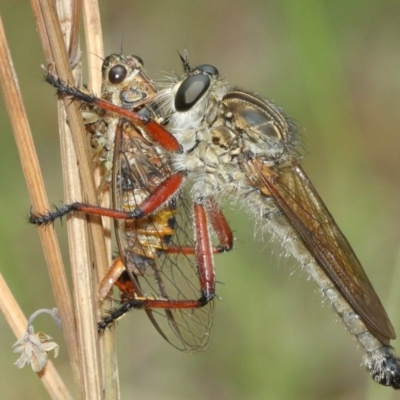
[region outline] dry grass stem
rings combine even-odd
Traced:
[[[0,78],[6,104],[9,114],[28,187],[31,200],[34,208],[44,210],[49,208],[31,133],[13,65],[1,19],[0,21]],[[47,264],[52,266],[49,271],[54,291],[64,295],[58,299],[57,306],[71,319],[71,327],[74,327],[73,309],[57,240],[53,229],[46,229],[40,232],[43,247],[46,257]],[[27,321],[4,281],[1,279],[1,307],[7,320],[17,337],[22,336],[27,326]],[[52,398],[71,398],[68,392],[53,366],[50,362],[45,370],[38,374]],[[73,339],[70,349],[70,355],[74,353]],[[75,345],[75,355],[78,349]]]
[[[97,0],[86,0],[83,4],[83,22],[85,34],[88,65],[89,77],[88,87],[95,93],[99,94],[101,90],[101,70],[102,60],[104,57],[103,40],[101,28],[99,7]],[[102,358],[104,391],[106,399],[115,399],[120,397],[119,391],[118,368],[116,353],[115,330],[109,330],[106,335],[102,335],[100,342],[100,354]],[[103,218],[103,228],[106,233],[107,264],[96,264],[97,283],[99,282],[105,274],[111,262],[111,241],[110,228],[111,222],[109,218]],[[101,199],[101,205],[108,208],[110,204],[110,192],[105,192]],[[101,181],[100,169],[95,169],[94,174],[97,187]],[[103,303],[103,309],[112,309],[112,300],[105,300]]]
[[[47,263],[56,302],[62,323],[73,373],[81,388],[80,397],[101,399],[106,392],[106,398],[119,398],[114,334],[104,335],[102,343],[105,354],[99,357],[98,335],[96,329],[98,314],[101,305],[97,299],[97,283],[108,268],[111,259],[110,230],[108,226],[107,233],[108,252],[105,243],[104,232],[100,217],[80,218],[76,216],[67,219],[73,288],[73,298],[70,293],[54,229],[38,229]],[[63,82],[80,86],[81,82],[79,36],[79,23],[82,7],[81,1],[30,0],[47,63]],[[65,202],[82,201],[93,205],[97,204],[97,193],[79,104],[67,98],[59,102],[60,137],[65,197]],[[2,56],[0,62],[1,79],[19,152],[29,191],[34,212],[39,213],[50,210],[31,134],[17,85],[1,25],[0,49]],[[103,55],[99,8],[96,0],[86,0],[83,5],[84,26],[88,52],[90,85],[94,92],[100,93],[101,79],[101,64]],[[40,375],[52,398],[71,398],[56,372],[50,361]],[[0,304],[6,316],[13,314],[10,324],[20,337],[26,329],[26,320],[12,296],[4,296],[4,302]],[[9,289],[0,282],[0,288]],[[94,264],[96,275],[91,271]]]
[[[80,349],[81,398],[101,398],[102,389],[96,327],[97,317],[95,312],[97,308],[96,293],[93,286],[92,261],[86,224],[84,219],[76,218],[68,218],[68,228],[71,268],[73,278],[78,340]],[[96,205],[97,198],[88,150],[86,146],[85,134],[83,123],[78,104],[65,99],[64,104],[68,118],[68,127],[66,123],[65,114],[61,107],[59,116],[63,167],[64,175],[65,200],[69,202],[79,199]],[[64,41],[77,45],[77,40],[71,38],[71,32],[76,36],[76,26],[79,22],[79,13],[75,12],[81,7],[68,2],[58,2],[58,16],[52,1],[43,0],[41,4],[41,8],[51,51],[51,58],[48,63],[54,63],[58,75],[64,82],[79,84],[80,80],[79,70],[75,69],[78,79],[73,78],[70,66],[70,60],[77,67],[77,58],[80,54],[79,48],[67,50]],[[91,218],[91,228],[95,252],[95,264],[107,263],[102,226],[99,218]],[[72,61],[68,55],[74,55]]]

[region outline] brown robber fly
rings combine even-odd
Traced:
[[[237,202],[255,218],[261,229],[270,233],[276,241],[280,242],[285,252],[297,259],[301,266],[316,282],[348,329],[358,340],[366,352],[365,365],[375,381],[396,389],[400,389],[400,360],[394,354],[390,341],[396,338],[394,329],[379,298],[351,247],[300,165],[299,136],[297,126],[281,109],[265,98],[254,93],[230,86],[219,75],[218,69],[211,65],[204,64],[191,69],[186,52],[181,57],[184,69],[183,76],[172,75],[162,84],[156,98],[157,107],[168,122],[166,128],[179,142],[183,150],[171,154],[172,170],[186,176],[185,186],[189,189],[195,206],[201,206],[211,199],[218,204],[225,199],[232,203]]]

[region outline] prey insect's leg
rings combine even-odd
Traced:
[[[112,288],[115,283],[120,291],[124,293],[128,293],[132,292],[129,296],[133,297],[133,291],[129,287],[127,290],[127,286],[123,284],[123,280],[118,284],[120,276],[122,275],[125,270],[125,266],[123,261],[121,257],[117,257],[113,262],[109,269],[108,269],[106,274],[101,281],[99,287],[99,296],[100,300],[104,300],[108,295]]]
[[[108,217],[115,219],[138,219],[150,214],[165,203],[175,194],[182,184],[183,178],[182,174],[176,173],[167,178],[144,200],[142,204],[132,211],[124,211],[95,206],[77,202],[75,203],[67,204],[59,208],[55,211],[42,214],[35,214],[31,213],[29,217],[29,222],[39,226],[49,224],[73,211],[93,215],[98,215]]]

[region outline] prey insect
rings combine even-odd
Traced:
[[[200,204],[209,197],[216,198],[218,202],[224,198],[241,203],[258,222],[263,230],[270,232],[274,238],[281,242],[286,253],[297,259],[302,267],[316,282],[348,329],[358,340],[366,352],[365,365],[375,381],[396,389],[400,389],[400,360],[394,354],[390,341],[395,338],[395,332],[389,318],[359,261],[314,187],[300,165],[298,130],[294,122],[279,108],[267,99],[253,93],[228,85],[219,75],[217,68],[211,65],[202,65],[191,69],[186,52],[181,58],[185,69],[182,76],[171,76],[157,95],[157,105],[168,121],[167,129],[175,136],[183,148],[183,152],[171,154],[173,170],[187,174],[186,181],[195,204]]]
[[[103,187],[111,184],[112,209],[80,203],[65,205],[52,213],[30,216],[30,222],[43,226],[72,211],[106,216],[114,219],[115,232],[119,253],[100,285],[99,294],[103,300],[115,284],[121,290],[121,305],[106,316],[98,324],[99,332],[104,330],[132,308],[144,309],[157,331],[174,346],[185,351],[197,351],[206,348],[211,336],[215,283],[213,255],[231,249],[233,238],[225,218],[212,198],[201,205],[192,206],[182,191],[177,194],[176,190],[182,184],[183,174],[171,172],[168,152],[180,152],[180,144],[157,122],[162,122],[156,108],[148,104],[157,91],[144,72],[142,62],[138,57],[113,54],[104,60],[102,69],[103,81],[101,99],[64,84],[50,73],[45,78],[58,89],[59,93],[83,101],[87,129],[92,135],[91,143],[104,171]],[[221,244],[213,247],[206,223],[208,217]]]

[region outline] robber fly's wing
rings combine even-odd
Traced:
[[[194,249],[193,214],[190,198],[182,192],[166,205],[161,207],[149,216],[138,220],[116,221],[116,233],[119,250],[126,268],[130,273],[137,296],[152,299],[175,300],[198,300],[201,296],[198,271],[193,254],[180,254],[178,250],[183,247]],[[114,207],[132,212],[170,173],[169,165],[163,153],[136,133],[131,125],[121,123],[119,132],[116,136],[116,145],[120,148],[115,151],[113,180]],[[195,309],[146,309],[149,318],[158,331],[167,341],[180,350],[193,352],[203,350],[210,341],[212,327],[213,301],[203,307]],[[168,251],[174,249],[173,253]]]
[[[278,174],[272,174],[260,163],[255,162],[254,166],[259,176],[260,180],[281,210],[286,216],[306,247],[339,291],[372,332],[384,343],[388,343],[390,339],[395,339],[394,330],[382,305],[367,276],[347,240],[340,230],[312,184],[302,169],[299,165],[289,166],[279,169]]]

